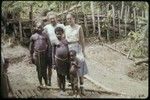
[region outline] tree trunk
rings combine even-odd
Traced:
[[[144,18],[144,11],[142,9],[142,18]]]
[[[123,17],[123,13],[124,5],[124,1],[122,1],[122,5],[121,12],[121,20]]]
[[[135,33],[137,29],[136,28],[136,8],[134,8],[134,21]]]
[[[30,5],[30,15],[31,27],[31,35],[33,32],[33,5]]]
[[[120,11],[118,9],[118,18],[119,22],[118,20],[119,32],[119,36],[121,36],[120,25]]]
[[[109,29],[110,27],[109,14],[107,14],[108,27],[107,30],[107,41],[110,42],[110,38],[109,33],[110,35],[109,31],[110,33]],[[109,13],[109,3],[107,6],[107,13]]]
[[[76,16],[76,20],[78,24],[79,22],[78,11],[77,4],[76,6],[76,10],[75,8]]]
[[[16,30],[16,27],[14,23],[13,24],[12,22],[14,31],[13,34],[14,39],[17,33]],[[14,22],[15,20],[15,14],[14,13],[12,14],[13,18],[12,16]]]
[[[115,12],[114,5],[112,5],[112,9],[113,13],[112,12],[113,18],[113,26],[115,26]]]
[[[89,32],[87,25],[87,21],[85,12],[84,7],[84,2],[82,2],[81,4],[83,15],[84,13],[84,24],[85,28],[86,36],[88,36]]]
[[[90,3],[92,15],[93,27],[93,34],[95,34],[95,23],[94,10],[94,2],[92,0]]]
[[[115,12],[114,5],[111,5],[112,9],[112,13],[113,21],[113,27],[115,27]],[[114,31],[113,29],[114,37],[116,37],[115,29]]]
[[[127,28],[126,30],[127,24],[127,7],[125,7],[125,16],[124,20],[125,24],[125,34],[126,36],[126,32]]]
[[[21,20],[19,20],[19,29],[20,37],[20,41],[23,41],[22,30]]]
[[[33,5],[30,5],[30,10],[29,14],[29,18],[32,22],[33,16]]]
[[[100,8],[98,8],[97,16],[98,20],[98,37],[101,42],[101,34],[100,23],[99,16],[100,12]]]
[[[65,11],[64,10],[64,1],[62,1],[62,5],[61,12]]]

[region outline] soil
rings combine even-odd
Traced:
[[[108,72],[107,73],[103,73],[105,77],[104,80],[106,80],[107,79],[107,82],[109,82],[108,76],[114,77],[118,77],[118,74],[122,79],[120,80],[124,80],[126,78],[133,80],[138,83],[140,81],[141,81],[143,85],[141,87],[145,85],[145,83],[148,89],[147,83],[148,81],[148,65],[144,64],[137,66],[133,66],[133,62],[129,61],[122,61],[122,58],[120,64],[113,61],[112,60],[112,59],[116,59],[117,62],[119,57],[115,58],[115,56],[110,56],[110,54],[112,55],[116,55],[116,54],[107,48],[100,45],[96,39],[93,40],[95,40],[93,43],[92,39],[91,39],[86,46],[87,60],[89,60],[88,64],[89,63],[93,64],[92,63],[96,62],[96,65],[101,65],[99,64],[105,65],[108,67],[103,66],[104,71],[102,72],[105,72],[105,68],[106,68]],[[8,42],[5,42],[4,46],[3,47],[4,56],[7,58],[10,58],[10,65],[8,69],[8,74],[12,88],[13,88],[13,90],[27,89],[36,88],[39,84],[37,78],[36,66],[31,63],[30,58],[29,52],[28,48],[26,48],[20,45],[19,44],[12,47],[10,46]],[[85,79],[85,85],[86,89],[89,89],[103,91],[106,89],[97,86],[91,82],[89,80]],[[127,98],[128,96],[115,95],[111,94],[103,93],[105,94],[100,94],[96,96],[88,96],[87,94],[87,98],[92,97],[98,98],[96,97],[103,98],[116,98],[123,97]],[[56,71],[54,70],[53,69],[52,82],[52,87],[57,87],[56,75]],[[54,97],[55,97],[58,92],[59,91],[52,91],[54,92],[50,95]],[[128,66],[125,67],[121,66],[124,62],[124,64],[128,63]],[[119,89],[125,89],[120,86]],[[143,94],[141,95],[140,93],[139,98],[140,96],[143,97]],[[146,93],[145,95],[144,93],[144,97],[148,94]],[[135,96],[134,94],[131,96]],[[93,73],[92,73],[93,75],[95,74]],[[105,59],[104,57],[105,55]]]

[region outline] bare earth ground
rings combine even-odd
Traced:
[[[134,78],[129,77],[128,72],[129,72],[134,69],[136,69],[133,65],[133,61],[127,59],[127,58],[116,52],[115,52],[108,48],[97,44],[91,44],[93,45],[88,45],[86,46],[86,50],[87,58],[86,58],[88,66],[89,72],[88,76],[90,77],[97,82],[103,85],[103,87],[99,87],[97,86],[87,79],[85,79],[85,89],[102,90],[100,91],[107,90],[111,90],[116,92],[123,93],[127,94],[128,96],[118,95],[108,94],[103,94],[95,96],[95,97],[102,98],[117,98],[121,97],[126,98],[129,96],[134,98],[144,97],[145,99],[148,95],[148,69],[147,72],[144,68],[144,77],[147,77],[143,80],[138,80],[137,76],[137,72],[134,71],[135,74],[130,76],[134,76]],[[39,85],[38,82],[37,78],[36,67],[32,64],[29,63],[30,59],[29,58],[29,50],[19,45],[12,48],[7,45],[9,44],[5,44],[3,49],[5,57],[7,57],[11,58],[11,63],[9,68],[8,71],[9,78],[12,86],[14,90],[21,89],[26,89],[35,88]],[[54,69],[52,77],[52,87],[57,87],[56,76],[56,72]],[[53,95],[54,94],[58,96],[58,91],[53,91]],[[87,94],[86,98],[87,96],[88,98],[88,92]]]
[[[120,54],[121,53],[116,52],[105,46],[99,45],[95,39],[95,43],[87,44],[86,49],[87,59],[88,67],[90,71],[89,76],[101,84],[102,84],[108,89],[113,91],[130,95],[135,98],[142,97],[147,98],[148,96],[148,65],[144,64],[143,64],[139,66],[134,66],[134,62],[131,60],[127,59],[127,57]],[[114,44],[113,44],[109,46],[114,46]],[[119,41],[118,45],[120,43]],[[94,67],[89,67],[92,66]]]

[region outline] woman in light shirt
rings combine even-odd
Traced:
[[[88,73],[87,65],[85,61],[85,53],[84,49],[85,51],[84,40],[84,35],[81,25],[76,24],[75,21],[75,15],[71,13],[69,13],[68,15],[67,13],[66,19],[69,25],[68,24],[65,28],[65,37],[69,43],[69,50],[75,50],[77,53],[77,57],[80,61],[79,60],[79,65],[80,67],[78,73],[80,80],[80,85],[81,93],[84,94],[83,90],[84,90],[83,84],[83,80],[84,78],[82,77]]]

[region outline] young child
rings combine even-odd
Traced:
[[[71,86],[73,91],[73,95],[76,97],[79,97],[79,93],[78,82],[78,77],[79,79],[78,72],[79,67],[80,68],[78,64],[78,60],[76,56],[76,51],[74,50],[70,50],[70,64],[71,62],[70,67],[69,74],[70,72],[70,78]]]
[[[58,38],[59,42],[58,44],[54,44],[53,47],[52,52],[53,50],[53,67],[54,65],[57,72],[57,77],[58,85],[60,89],[60,93],[61,95],[64,94],[65,90],[65,81],[66,83],[65,78],[68,74],[69,72],[69,64],[70,66],[69,59],[69,51],[67,39],[66,41],[63,37],[64,33],[64,29],[60,27],[56,27],[55,30],[56,37]]]
[[[36,33],[31,36],[30,41],[30,48],[29,46],[30,51],[31,59],[34,64],[35,64],[37,68],[36,68],[38,76],[38,81],[39,79],[40,86],[44,86],[47,85],[47,72],[48,60],[49,56],[48,58],[49,42],[48,37],[43,31],[42,23],[40,22],[39,21],[36,25]],[[45,85],[42,84],[42,78],[44,79],[45,83]]]

